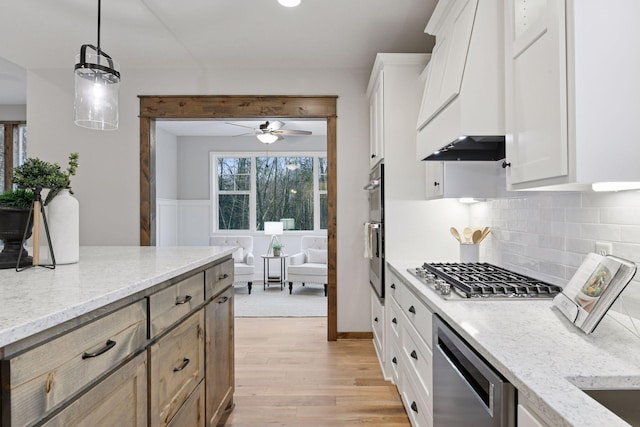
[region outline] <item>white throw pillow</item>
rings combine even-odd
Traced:
[[[240,247],[234,251],[232,255],[234,262],[238,263],[242,263],[244,260],[244,254],[243,249],[244,248]]]
[[[315,249],[309,248],[307,251],[307,262],[311,263],[326,264],[327,264],[327,250],[325,249]]]

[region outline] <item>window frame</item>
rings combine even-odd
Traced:
[[[258,152],[254,151],[238,152],[227,152],[209,151],[210,173],[210,226],[213,233],[232,232],[252,234],[263,233],[257,229],[257,197],[256,193],[257,165],[256,158],[261,157],[313,157],[313,201],[314,209],[313,230],[285,230],[285,233],[323,233],[329,230],[320,228],[320,194],[327,194],[327,190],[319,190],[319,158],[328,158],[326,151],[310,151],[294,152],[290,151]],[[217,170],[218,159],[223,157],[236,158],[251,158],[251,177],[249,195],[250,226],[248,230],[223,230],[219,229],[218,195],[223,194],[246,194],[246,191],[219,191],[218,175]]]

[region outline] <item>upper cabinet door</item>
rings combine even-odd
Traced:
[[[375,87],[370,97],[370,166],[372,167],[384,158],[384,71],[382,70],[379,74]]]
[[[420,118],[425,120],[418,126],[422,126],[429,122],[459,94],[460,90],[477,8],[478,0],[457,0],[444,19],[444,23],[436,35],[436,44],[433,50],[430,68],[426,83]]]
[[[506,137],[506,157],[511,166],[508,172],[508,180],[511,185],[545,179],[566,176],[568,171],[567,79],[566,58],[565,7],[563,0],[507,0],[505,25]]]

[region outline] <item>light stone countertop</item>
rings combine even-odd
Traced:
[[[460,300],[456,301],[446,300],[408,273],[406,269],[418,266],[422,262],[388,261],[389,266],[416,294],[435,313],[441,317],[518,389],[519,394],[527,396],[535,408],[553,421],[553,426],[607,427],[628,426],[630,425],[588,396],[577,387],[596,389],[601,388],[640,389],[640,339],[610,316],[606,316],[591,335],[587,335],[572,324],[557,310],[553,308],[551,300],[483,301]]]
[[[127,297],[131,296],[157,284],[215,261],[233,252],[234,247],[146,247],[129,246],[125,247],[81,247],[79,264],[59,265],[54,269],[35,267],[19,272],[14,269],[0,269],[0,348],[43,331]]]

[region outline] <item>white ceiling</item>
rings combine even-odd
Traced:
[[[248,133],[252,133],[251,129],[228,124],[228,122],[243,126],[248,126],[252,128],[259,128],[259,125],[265,122],[265,119],[246,119],[241,121],[235,120],[219,120],[215,121],[205,120],[176,120],[156,121],[156,127],[176,136],[237,136]],[[326,135],[326,120],[305,120],[305,121],[293,120],[289,121],[284,121],[285,125],[281,129],[300,130],[304,130],[311,131],[313,136],[321,136]],[[304,136],[283,135],[287,138],[304,138]]]
[[[434,40],[423,32],[437,0],[303,0],[298,8],[284,8],[273,0],[102,0],[101,48],[120,63],[125,79],[127,68],[329,68],[350,68],[371,69],[376,52],[431,52]],[[24,68],[72,68],[81,44],[97,44],[97,0],[14,0],[3,2],[0,20],[0,56]],[[4,74],[0,68],[0,105],[7,83]]]

